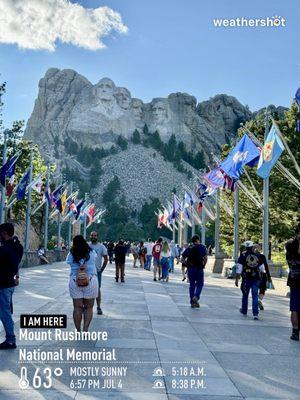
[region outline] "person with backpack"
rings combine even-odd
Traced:
[[[300,242],[299,238],[295,237],[287,242],[285,247],[286,249],[286,259],[288,263],[289,269],[287,284],[290,288],[290,307],[291,315],[292,333],[290,337],[291,340],[299,341],[300,317]]]
[[[242,252],[238,260],[236,267],[236,275],[235,284],[238,288],[239,280],[242,277],[241,289],[242,293],[242,306],[240,309],[240,313],[246,316],[248,311],[248,298],[251,289],[252,297],[252,309],[254,321],[259,319],[258,294],[262,275],[265,271],[264,265],[261,262],[261,258],[259,253],[255,252],[253,248],[254,244],[252,241],[249,240],[244,243],[246,250]]]
[[[114,250],[115,260],[116,275],[115,278],[116,282],[118,282],[120,277],[122,283],[126,282],[124,278],[125,274],[125,265],[127,249],[125,245],[123,240],[120,239],[116,245]]]
[[[2,245],[0,248],[0,319],[4,327],[6,337],[5,341],[0,344],[0,350],[16,349],[16,339],[14,331],[14,323],[12,317],[13,308],[12,303],[12,298],[15,286],[19,285],[19,277],[18,273],[19,267],[23,254],[23,247],[16,236],[14,236],[14,226],[10,223],[5,223],[0,225],[0,238]]]
[[[78,235],[73,238],[72,246],[65,262],[70,265],[70,272],[69,289],[70,295],[73,301],[73,318],[76,329],[79,333],[81,330],[81,324],[83,318],[83,331],[88,331],[89,326],[93,316],[93,307],[99,291],[97,274],[96,261],[97,255],[88,244],[82,235]]]
[[[138,247],[138,256],[139,254],[140,267],[144,269],[146,260],[146,256],[147,250],[145,246],[143,241],[141,241]]]
[[[152,253],[153,259],[153,272],[154,276],[153,281],[157,281],[157,271],[158,273],[158,279],[161,280],[161,265],[160,261],[162,248],[162,238],[159,238],[156,242],[153,247]]]
[[[200,308],[199,300],[204,284],[204,270],[207,260],[207,251],[205,246],[201,244],[200,239],[198,235],[194,235],[192,238],[192,245],[190,246],[183,252],[182,257],[185,261],[188,271],[190,300],[191,308]]]

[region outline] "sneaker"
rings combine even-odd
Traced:
[[[115,281],[118,282],[119,278],[118,279],[116,276]]]
[[[159,277],[158,280],[160,281],[162,278],[163,277]]]
[[[121,278],[121,283],[125,283],[125,282],[124,278]]]
[[[183,277],[182,281],[185,281],[186,279],[186,277]]]
[[[245,316],[247,316],[247,313],[245,313],[242,311],[242,307],[241,309],[240,307],[239,312]]]
[[[255,320],[259,320],[259,318],[256,314],[256,316],[253,316],[254,321]]]
[[[195,306],[195,308],[199,308],[200,306],[198,299],[195,295],[192,299],[192,302]]]
[[[259,299],[258,302],[258,306],[260,310],[264,310],[264,306],[263,305],[262,300]]]
[[[153,281],[157,281],[157,279],[155,278],[153,278]]]
[[[290,337],[290,339],[295,341],[299,341],[299,330],[297,329],[293,329],[292,334]]]
[[[16,349],[14,348],[18,347],[16,345],[16,343],[9,343],[6,341],[5,341],[1,343],[0,346],[0,350]]]
[[[97,313],[98,315],[102,315],[103,313],[101,308],[99,307],[97,307]]]

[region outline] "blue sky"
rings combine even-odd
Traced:
[[[120,13],[124,24],[128,27],[128,34],[112,33],[103,39],[107,49],[93,51],[57,41],[55,51],[20,49],[17,45],[0,43],[0,79],[7,82],[7,91],[3,115],[6,127],[15,119],[27,119],[31,114],[38,89],[38,82],[49,67],[71,68],[82,74],[94,83],[104,76],[110,77],[119,86],[126,86],[134,96],[146,102],[155,97],[164,97],[173,92],[180,91],[195,95],[198,101],[203,101],[219,93],[234,95],[241,103],[246,104],[254,111],[268,104],[289,106],[300,82],[300,56],[298,51],[300,32],[300,13],[299,0],[254,0],[248,1],[232,0],[87,0],[71,2],[80,4],[86,8],[109,7]],[[233,18],[238,17],[261,18],[279,15],[286,19],[286,27],[270,28],[214,28],[212,18]]]

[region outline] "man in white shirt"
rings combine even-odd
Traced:
[[[152,255],[153,245],[154,247],[153,241],[152,243],[151,239],[148,239],[144,246],[145,246],[147,251],[146,256],[146,262],[144,267],[146,270],[150,270],[151,269]]]
[[[98,297],[96,298],[97,304],[97,312],[98,316],[103,314],[101,307],[101,287],[102,273],[104,270],[108,262],[108,255],[106,247],[102,244],[103,243],[98,242],[98,236],[97,232],[93,231],[90,235],[90,239],[89,246],[96,252],[97,256],[95,260],[95,262],[97,270],[98,281],[99,287]],[[102,258],[104,259],[103,264],[102,263]]]

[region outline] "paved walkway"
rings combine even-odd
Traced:
[[[190,309],[188,302],[188,284],[182,282],[179,271],[171,275],[170,283],[153,282],[151,273],[140,269],[132,269],[130,260],[127,265],[125,284],[115,284],[113,266],[109,265],[104,274],[102,287],[104,316],[95,315],[91,325],[91,330],[108,332],[108,342],[81,342],[19,341],[17,351],[0,352],[0,399],[74,399],[78,400],[99,399],[169,400],[198,399],[212,400],[245,399],[300,399],[300,343],[289,341],[290,327],[289,323],[288,300],[284,296],[269,292],[265,302],[266,310],[262,312],[260,321],[253,321],[251,317],[244,318],[238,312],[241,294],[232,281],[216,276],[206,276],[206,285],[202,296],[200,309]],[[25,313],[65,313],[69,315],[68,330],[73,330],[72,307],[68,292],[68,268],[63,262],[51,265],[31,268],[22,270],[21,284],[14,296],[15,317]],[[61,348],[65,351],[66,347],[89,351],[115,348],[117,363],[91,364],[56,364],[32,362],[26,365],[30,382],[37,367],[51,366],[53,375],[56,367],[64,368],[62,376],[54,376],[52,389],[19,389],[20,370],[22,366],[19,362],[19,349],[25,349],[57,350]],[[108,390],[91,388],[100,376],[88,377],[82,390],[71,386],[70,367],[88,365],[94,367],[127,367],[126,376],[114,378],[114,384],[123,386]],[[163,368],[166,377],[153,377],[155,368]],[[73,382],[77,383],[87,377],[75,377]],[[106,378],[102,370],[101,386]],[[16,319],[17,332],[20,327]],[[152,388],[156,384],[162,388]],[[0,334],[2,340],[3,330]]]

